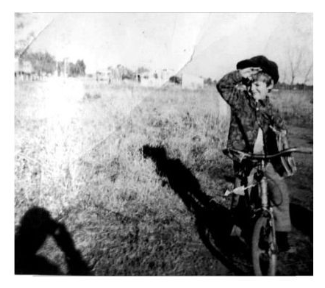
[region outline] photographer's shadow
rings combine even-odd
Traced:
[[[199,182],[188,168],[178,159],[173,159],[167,158],[165,147],[152,147],[146,144],[142,149],[143,156],[146,158],[151,158],[156,165],[156,170],[159,175],[167,178],[170,186],[183,201],[186,206],[195,216],[197,230],[202,241],[214,256],[230,270],[237,275],[247,274],[235,266],[231,258],[231,253],[233,244],[230,240],[230,233],[233,225],[233,221],[229,210],[223,206],[214,201],[213,198],[202,192]]]
[[[91,275],[89,268],[83,259],[80,253],[75,247],[73,240],[66,228],[65,225],[54,220],[46,209],[38,207],[33,207],[27,211],[22,218],[15,234],[15,274],[34,275],[65,275],[58,266],[45,257],[37,254],[47,238],[52,236],[58,246],[64,253],[68,269],[68,275]]]

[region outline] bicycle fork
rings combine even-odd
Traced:
[[[267,181],[266,176],[263,176],[260,183],[260,192],[262,211],[262,216],[267,217],[271,227],[272,231],[272,236],[271,247],[270,251],[272,254],[276,254],[277,252],[276,238],[275,221],[273,212],[273,208],[269,203],[267,187]]]
[[[263,176],[260,183],[260,194],[261,204],[263,211],[267,211],[269,203],[268,202],[267,187],[267,183],[266,176]]]

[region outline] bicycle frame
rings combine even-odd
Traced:
[[[259,170],[262,171],[263,175],[261,180],[259,182],[258,180],[259,190],[259,196],[261,200],[261,207],[263,211],[268,210],[269,208],[269,204],[267,188],[267,180],[265,174],[265,161],[261,159],[260,166],[257,171]]]
[[[254,170],[253,174],[251,175],[256,184],[249,183],[248,180],[246,184],[247,186],[243,188],[245,190],[246,204],[250,210],[251,218],[261,215],[268,217],[273,221],[274,219],[273,213],[273,209],[269,199],[267,178],[265,174],[266,174],[266,168],[267,160],[259,159],[256,165],[252,170]],[[252,192],[250,188],[256,186],[257,187],[258,198],[259,202],[257,207],[252,208],[252,205],[256,204],[252,198]],[[250,177],[246,175],[246,181]],[[259,177],[255,175],[260,174]]]
[[[277,252],[276,235],[273,208],[270,202],[268,192],[268,184],[266,174],[266,166],[269,160],[273,158],[289,155],[294,152],[303,153],[312,153],[312,149],[306,148],[291,148],[272,155],[256,154],[249,153],[233,149],[226,149],[222,151],[232,159],[241,163],[245,158],[253,162],[254,164],[250,175],[245,175],[246,179],[252,176],[255,181],[258,188],[258,197],[260,201],[259,205],[257,209],[252,208],[251,191],[247,191],[244,195],[248,196],[248,206],[252,214],[253,218],[257,219],[254,225],[252,239],[252,256],[254,271],[256,275],[275,275],[276,273]],[[242,192],[249,188],[251,183],[247,183],[247,187],[240,187],[239,191]],[[261,268],[264,267],[264,263],[267,263],[267,270]],[[233,190],[233,193],[243,195],[235,192],[238,187]],[[231,194],[229,190],[227,194]]]
[[[274,217],[273,208],[271,204],[270,204],[267,186],[267,179],[265,175],[265,161],[261,159],[260,166],[261,164],[261,169],[263,172],[263,176],[259,183],[258,182],[259,188],[259,196],[261,200],[262,215],[267,218],[271,221],[272,233],[272,240],[271,253],[273,254],[277,254],[276,234],[275,225],[274,226],[275,221]]]

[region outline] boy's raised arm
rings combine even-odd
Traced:
[[[243,96],[239,89],[236,89],[236,85],[240,83],[241,83],[244,78],[250,80],[251,80],[253,75],[261,71],[261,68],[257,67],[248,67],[248,68],[237,70],[227,74],[219,81],[217,85],[217,89],[221,95],[229,105],[233,106],[237,103],[239,98]]]
[[[218,91],[220,94],[229,105],[233,106],[238,100],[240,96],[238,92],[240,92],[236,89],[236,85],[240,83],[241,82],[243,78],[238,70],[226,74],[217,84],[216,87]]]

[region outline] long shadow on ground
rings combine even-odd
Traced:
[[[82,258],[80,252],[76,249],[72,238],[64,224],[58,222],[51,218],[50,214],[46,209],[38,207],[33,207],[25,213],[20,222],[20,224],[15,235],[15,274],[36,275],[64,275],[64,274],[57,265],[41,255],[37,255],[38,250],[42,247],[47,237],[52,236],[58,246],[64,253],[68,269],[68,275],[91,275],[89,268]]]
[[[215,257],[236,275],[243,275],[247,273],[233,263],[229,253],[232,249],[229,235],[233,224],[230,212],[227,208],[213,201],[211,197],[202,192],[199,182],[188,168],[178,159],[171,159],[167,157],[165,148],[161,147],[153,147],[145,145],[142,150],[144,157],[151,158],[156,165],[156,169],[158,174],[163,177],[167,177],[170,186],[183,201],[187,208],[195,215],[196,221],[196,227],[202,241]]]

